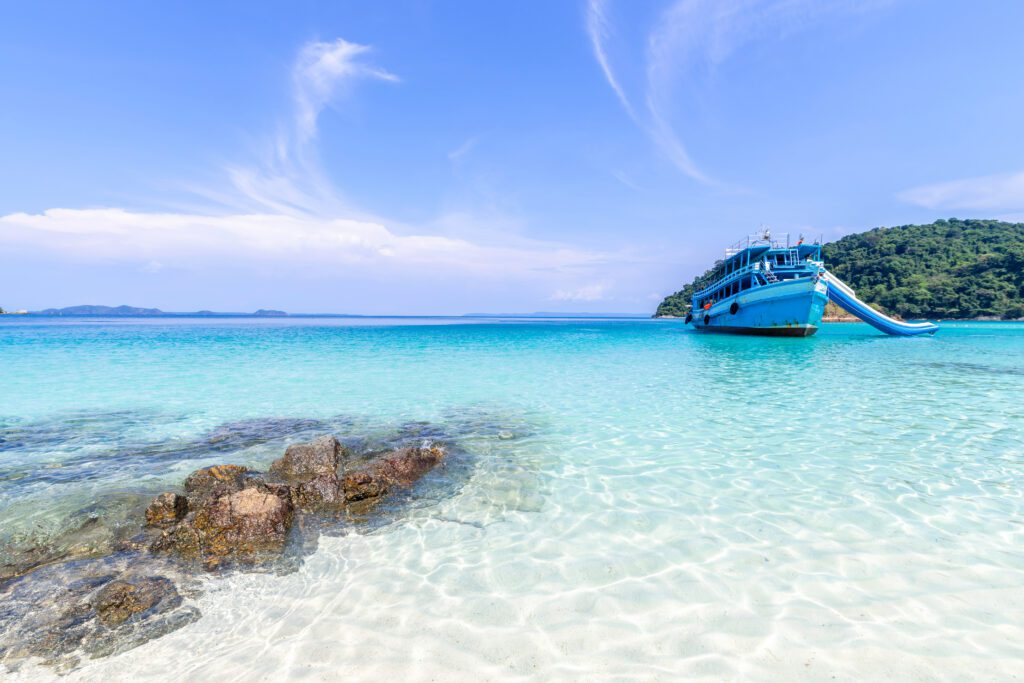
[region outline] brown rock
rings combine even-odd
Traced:
[[[105,585],[96,595],[93,601],[93,606],[100,622],[109,627],[118,626],[136,614],[147,611],[165,599],[172,603],[180,603],[181,599],[172,582],[165,577],[147,577],[131,580],[115,580]]]
[[[274,461],[270,468],[270,473],[291,481],[307,481],[324,474],[335,474],[342,459],[348,452],[333,435],[324,435],[308,443],[294,444],[288,447],[283,457]]]
[[[172,551],[183,557],[193,559],[198,558],[202,555],[203,545],[203,537],[187,520],[168,530],[164,531],[162,536],[155,539],[150,546],[152,552]]]
[[[346,502],[355,502],[380,497],[388,492],[388,483],[373,468],[349,473],[345,475],[342,481],[342,491]]]
[[[182,556],[202,559],[208,566],[215,566],[230,558],[245,562],[258,561],[283,550],[293,518],[293,507],[290,500],[255,486],[209,501],[155,544],[154,549],[172,549]]]
[[[442,447],[434,445],[419,447],[406,447],[390,453],[383,457],[377,469],[382,477],[398,485],[409,486],[437,465],[444,459],[445,451]]]
[[[145,514],[147,526],[156,527],[169,527],[182,520],[188,512],[188,503],[186,497],[170,492],[165,492],[156,497],[147,509]]]
[[[290,488],[291,499],[295,507],[304,511],[314,511],[326,508],[337,507],[344,504],[345,498],[342,488],[342,482],[335,473],[323,474],[308,481],[297,484]]]
[[[375,498],[385,495],[392,486],[409,486],[441,462],[445,455],[445,451],[441,446],[431,445],[420,447],[409,447],[390,452],[362,469],[347,473],[342,480],[342,490],[347,502],[354,502]]]
[[[249,472],[247,467],[229,464],[227,465],[217,465],[196,470],[187,477],[184,483],[184,488],[187,494],[200,497],[211,496],[218,496],[241,490],[244,486],[246,476]]]

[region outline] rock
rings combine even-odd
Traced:
[[[409,486],[437,465],[444,459],[445,451],[442,447],[435,445],[428,445],[420,447],[408,447],[394,451],[383,457],[377,468],[383,477],[398,485]]]
[[[199,498],[216,497],[241,490],[245,486],[246,476],[249,472],[248,468],[242,466],[228,464],[230,465],[217,465],[196,470],[187,477],[184,483],[185,492],[191,497]]]
[[[326,508],[342,506],[345,500],[341,481],[335,473],[327,473],[290,487],[291,500],[296,508],[307,512],[320,510]]]
[[[394,486],[409,486],[441,462],[446,453],[443,447],[435,445],[418,447],[406,447],[389,453],[359,470],[347,473],[342,480],[342,488],[346,501],[353,502],[376,498],[384,495]]]
[[[293,481],[307,481],[317,476],[336,473],[342,458],[347,456],[347,451],[334,436],[326,435],[318,438],[309,443],[295,444],[288,447],[283,457],[274,461],[270,468],[271,474]]]
[[[283,550],[293,519],[293,506],[289,497],[278,495],[264,488],[251,487],[205,502],[194,514],[189,516],[154,544],[153,550],[172,550],[185,557],[200,559],[209,567],[215,567],[228,558],[251,563],[279,553]]]
[[[167,608],[173,608],[181,604],[181,598],[172,582],[164,577],[147,577],[131,580],[119,580],[111,581],[98,591],[93,601],[93,607],[100,622],[106,626],[113,627],[120,625],[137,614],[147,611],[162,601],[166,601]]]
[[[60,672],[69,672],[83,657],[97,657],[124,651],[195,621],[199,616],[198,610],[186,604],[171,578],[163,574],[159,562],[149,565],[149,557],[121,555],[51,564],[9,582],[0,589],[0,679],[27,658],[36,658]]]
[[[342,481],[342,492],[347,502],[355,502],[380,497],[388,492],[388,482],[381,477],[378,473],[372,470],[364,470],[349,473],[345,475]]]
[[[147,526],[156,527],[169,527],[182,520],[188,512],[188,502],[185,497],[171,492],[165,492],[156,497],[146,510],[145,517]]]

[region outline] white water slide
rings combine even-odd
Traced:
[[[907,336],[926,334],[934,334],[938,329],[937,325],[930,322],[910,323],[897,320],[876,310],[856,297],[854,290],[840,280],[830,272],[825,270],[823,276],[828,286],[828,296],[830,300],[856,317],[887,334]]]

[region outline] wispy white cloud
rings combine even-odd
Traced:
[[[587,8],[586,29],[589,36],[594,54],[603,72],[606,79],[626,111],[633,120],[639,122],[638,118],[631,102],[619,82],[611,65],[607,52],[606,44],[610,36],[610,23],[607,16],[608,0],[590,0]]]
[[[612,169],[610,172],[619,182],[635,190],[642,190],[643,188],[637,184],[629,174],[619,169]]]
[[[0,244],[17,245],[57,252],[77,261],[123,261],[144,263],[147,269],[156,270],[166,265],[191,266],[208,261],[295,263],[331,268],[362,267],[369,269],[408,268],[438,269],[484,277],[527,277],[546,272],[550,274],[601,265],[609,255],[546,242],[519,240],[513,245],[491,244],[428,234],[399,235],[382,224],[341,218],[330,219],[274,214],[216,215],[132,212],[115,208],[96,209],[52,209],[39,214],[16,213],[0,217]]]
[[[314,145],[320,117],[328,106],[351,94],[356,83],[365,80],[399,82],[400,78],[386,70],[367,63],[365,58],[372,48],[338,38],[333,41],[311,41],[300,48],[291,69],[293,119],[279,126],[276,134],[259,150],[255,161],[247,164],[231,164],[224,169],[230,186],[227,191],[211,191],[206,187],[193,187],[197,193],[230,209],[259,212],[269,211],[292,215],[331,215],[355,211],[343,194],[323,173]]]
[[[364,62],[369,47],[341,40],[310,43],[300,48],[292,69],[292,104],[295,112],[261,148],[251,162],[226,166],[222,183],[195,183],[188,186],[203,202],[175,211],[131,211],[121,208],[55,208],[38,213],[16,213],[0,216],[0,243],[81,263],[120,263],[145,272],[209,267],[225,263],[240,267],[298,268],[314,272],[375,276],[388,272],[397,280],[412,283],[439,278],[468,276],[526,283],[543,291],[591,280],[599,269],[630,262],[627,256],[516,236],[520,222],[514,217],[489,214],[482,216],[452,208],[437,218],[412,226],[358,208],[326,175],[317,160],[317,124],[324,110],[361,80],[398,81],[394,74]],[[449,155],[454,161],[469,152],[477,142],[472,137]]]
[[[1024,210],[1024,171],[1020,172],[983,176],[960,179],[915,187],[898,193],[897,197],[902,201],[931,209],[965,209],[983,211],[1017,211]]]
[[[576,288],[558,290],[550,296],[553,301],[572,302],[591,302],[600,301],[606,299],[610,286],[608,283],[595,283]]]
[[[318,118],[323,109],[336,97],[343,93],[347,85],[360,78],[368,78],[394,82],[400,79],[386,70],[362,62],[359,58],[370,50],[368,46],[352,43],[340,38],[332,42],[314,41],[306,44],[300,51],[292,71],[296,112],[296,129],[300,142],[305,142],[316,135]]]
[[[476,147],[479,141],[477,137],[470,137],[459,146],[448,153],[448,159],[453,163],[458,161]]]
[[[646,38],[645,79],[642,85],[644,111],[638,110],[612,65],[607,47],[614,30],[609,19],[609,0],[588,0],[585,26],[596,59],[610,86],[629,116],[651,139],[668,160],[684,174],[703,184],[718,185],[692,158],[674,121],[673,106],[679,98],[679,91],[693,85],[704,72],[727,59],[745,44],[769,38],[777,39],[806,29],[828,15],[866,11],[888,4],[890,0],[720,0],[675,0],[662,11]]]

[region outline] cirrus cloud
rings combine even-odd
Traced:
[[[930,209],[964,209],[984,211],[1015,211],[1024,210],[1024,171],[1019,172],[972,177],[919,186],[905,190],[897,194],[897,198],[903,201]]]
[[[633,269],[635,257],[518,236],[519,221],[513,217],[450,208],[447,213],[417,225],[408,225],[356,207],[330,179],[317,162],[317,125],[324,110],[361,81],[398,82],[398,77],[365,61],[370,46],[339,40],[307,43],[299,49],[292,66],[291,99],[294,115],[284,122],[250,162],[226,165],[221,184],[190,184],[185,189],[206,201],[179,211],[130,210],[118,207],[84,208],[53,208],[39,212],[18,212],[0,216],[0,243],[11,253],[51,256],[68,263],[126,265],[124,272],[161,273],[205,269],[214,271],[223,265],[261,271],[284,268],[334,276],[372,277],[384,273],[405,288],[421,290],[427,282],[468,277],[505,286],[504,280],[547,292],[558,287],[587,294],[577,283],[591,281],[599,268]],[[477,139],[471,138],[451,156],[453,162],[470,150]]]
[[[611,286],[606,283],[595,283],[572,289],[564,289],[556,291],[551,297],[551,300],[565,302],[592,302],[604,300]]]
[[[745,45],[773,38],[777,39],[809,28],[826,17],[863,12],[888,4],[890,0],[689,0],[677,0],[666,5],[652,26],[646,38],[644,78],[631,89],[610,63],[608,44],[615,32],[610,17],[610,0],[588,0],[584,26],[590,40],[594,57],[613,92],[627,114],[679,171],[704,185],[721,186],[692,157],[678,130],[680,122],[672,113],[681,91],[692,96],[693,86],[705,72],[726,60]],[[629,90],[643,95],[630,96]],[[634,102],[643,102],[643,109]]]
[[[292,70],[296,109],[296,127],[300,141],[305,142],[316,135],[318,117],[323,109],[344,90],[345,85],[357,79],[366,78],[396,82],[398,77],[385,70],[360,62],[359,57],[369,51],[370,47],[339,38],[331,42],[314,41],[302,46]]]

